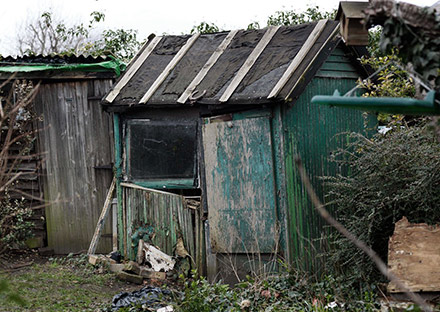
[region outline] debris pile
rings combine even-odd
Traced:
[[[176,247],[176,252],[177,256],[173,257],[163,252],[154,246],[146,242],[142,239],[139,239],[137,252],[136,261],[130,261],[125,263],[121,263],[121,256],[118,252],[114,252],[109,255],[89,255],[89,263],[95,266],[101,264],[105,264],[111,272],[116,273],[118,278],[125,281],[137,284],[143,284],[144,279],[164,280],[168,278],[172,279],[178,277],[181,272],[187,274],[190,270],[189,253],[184,249],[183,241],[179,240]]]

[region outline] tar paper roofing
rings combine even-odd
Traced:
[[[293,26],[274,26],[257,30],[239,30],[209,34],[200,34],[176,36],[158,36],[149,40],[133,60],[125,72],[104,99],[103,104],[107,106],[155,105],[186,104],[196,102],[200,104],[241,104],[255,101],[259,103],[287,100],[300,81],[304,79],[304,75],[322,52],[334,48],[335,42],[339,42],[338,21],[322,20],[317,22]],[[332,41],[332,48],[328,47]]]

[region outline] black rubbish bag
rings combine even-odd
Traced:
[[[168,304],[164,304],[163,297],[166,296],[170,296],[171,292],[168,290],[164,290],[160,288],[151,286],[147,286],[136,291],[130,292],[123,292],[114,296],[112,301],[112,305],[111,307],[112,311],[116,311],[121,308],[139,305],[145,305],[149,308],[153,308],[157,309],[165,306]]]

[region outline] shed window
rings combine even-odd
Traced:
[[[128,138],[128,166],[127,171],[130,179],[138,180],[167,179],[187,179],[195,177],[196,139],[197,126],[196,122],[171,122],[140,120],[131,120],[127,122]]]

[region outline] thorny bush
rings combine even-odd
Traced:
[[[335,206],[338,220],[351,232],[375,250],[383,260],[387,259],[389,237],[393,234],[395,222],[406,216],[410,222],[434,224],[440,222],[440,211],[437,206],[440,201],[440,144],[435,134],[425,121],[411,127],[396,127],[385,135],[379,134],[370,139],[358,134],[353,134],[348,148],[333,154],[333,160],[350,171],[350,176],[325,177],[325,181],[330,188],[328,195],[331,204]],[[371,261],[345,238],[335,232],[330,240],[333,246],[329,259],[336,272],[347,276],[354,282],[381,278]]]
[[[9,248],[15,247],[20,244],[31,235],[30,229],[32,225],[28,220],[32,213],[25,200],[26,194],[16,187],[23,173],[20,169],[20,165],[26,160],[36,156],[32,154],[35,137],[35,131],[32,126],[35,117],[29,108],[36,89],[29,81],[13,81],[11,91],[4,91],[5,94],[0,93],[0,254]],[[1,90],[6,88],[6,83],[0,87]]]

